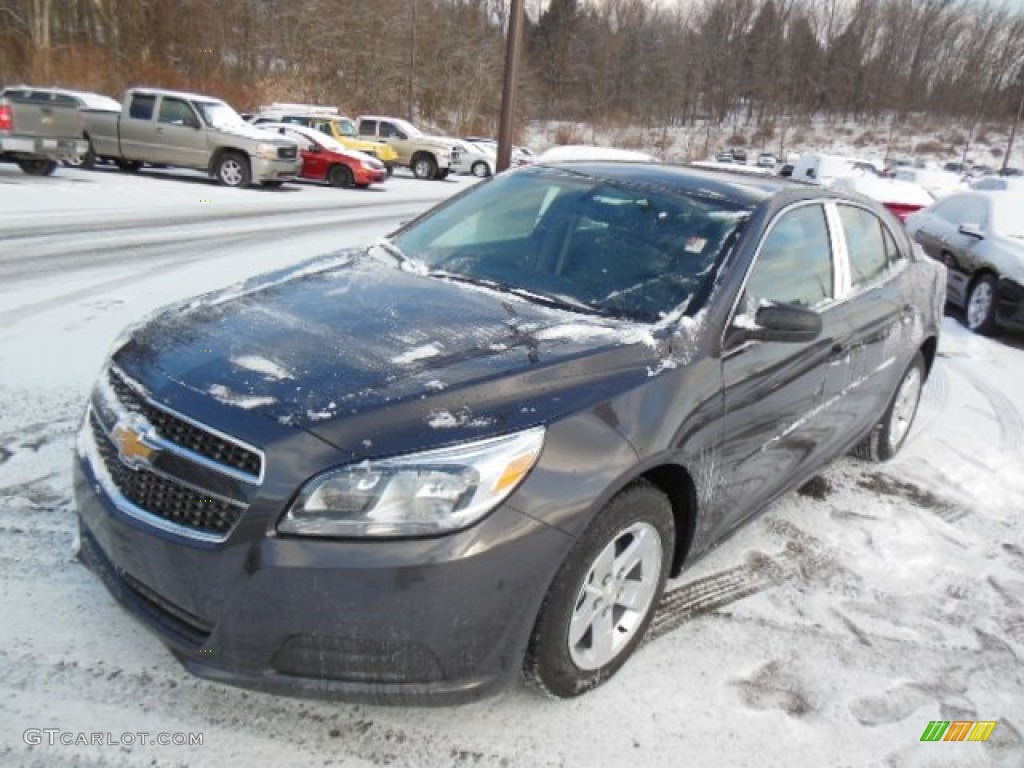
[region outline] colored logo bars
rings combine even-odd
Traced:
[[[997,721],[930,721],[919,741],[987,741],[997,724]]]

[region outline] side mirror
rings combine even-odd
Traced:
[[[963,223],[958,226],[958,231],[960,234],[980,240],[984,240],[984,233],[979,225],[971,223]]]
[[[773,304],[759,307],[751,323],[748,315],[741,315],[734,318],[729,335],[730,344],[738,344],[747,341],[756,341],[790,343],[803,343],[812,341],[820,335],[822,328],[821,317],[816,312],[801,306],[790,304]]]

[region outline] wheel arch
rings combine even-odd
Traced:
[[[920,348],[925,364],[925,377],[929,377],[937,352],[938,340],[937,336],[930,336],[923,341]]]
[[[696,528],[697,506],[696,486],[690,473],[682,465],[667,463],[645,469],[635,480],[646,480],[667,496],[671,504],[675,526],[674,555],[669,574],[671,578],[679,574],[693,541]]]
[[[251,165],[251,157],[249,153],[243,149],[233,146],[220,146],[215,149],[211,155],[208,165],[208,172],[211,176],[215,174],[217,165],[225,154],[231,153],[241,155]]]
[[[435,168],[439,166],[437,157],[434,152],[424,149],[419,149],[412,153],[410,160],[410,166],[414,165],[417,160],[425,156],[431,160],[435,164]]]

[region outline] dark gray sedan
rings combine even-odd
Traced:
[[[886,460],[903,446],[936,353],[945,282],[944,268],[917,253],[898,222],[877,204],[818,187],[768,177],[640,164],[591,162],[531,167],[483,182],[364,251],[338,254],[173,308],[128,333],[101,374],[80,430],[75,467],[83,555],[122,603],[157,633],[192,672],[214,679],[264,689],[387,701],[460,701],[486,694],[521,676],[558,697],[578,696],[613,675],[640,644],[669,578],[751,516],[846,452]]]
[[[981,333],[992,333],[997,327],[1024,330],[1024,191],[1007,189],[996,191],[978,191],[953,194],[905,219],[907,231],[923,248],[928,255],[946,265],[948,272],[948,300],[965,310],[966,325],[972,330]]]

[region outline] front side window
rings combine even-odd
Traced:
[[[129,109],[129,117],[133,119],[146,120],[151,120],[153,116],[156,99],[156,95],[138,94],[134,94]]]
[[[853,286],[861,286],[873,282],[885,272],[889,263],[889,254],[885,238],[885,227],[877,216],[867,210],[847,205],[839,205],[838,210],[847,246],[852,282]]]
[[[752,313],[763,303],[788,303],[814,307],[832,298],[834,287],[831,244],[824,209],[820,204],[800,206],[781,215],[768,232],[761,245],[746,286],[746,311]]]
[[[198,121],[189,105],[182,100],[174,98],[164,98],[161,103],[158,118],[158,122],[168,124],[182,126],[198,127]]]
[[[749,208],[723,199],[648,188],[545,168],[498,177],[471,194],[458,199],[398,235],[393,242],[407,258],[419,260],[431,274],[487,282],[509,289],[552,297],[585,310],[651,323],[688,301],[708,283],[733,234],[749,214]]]

